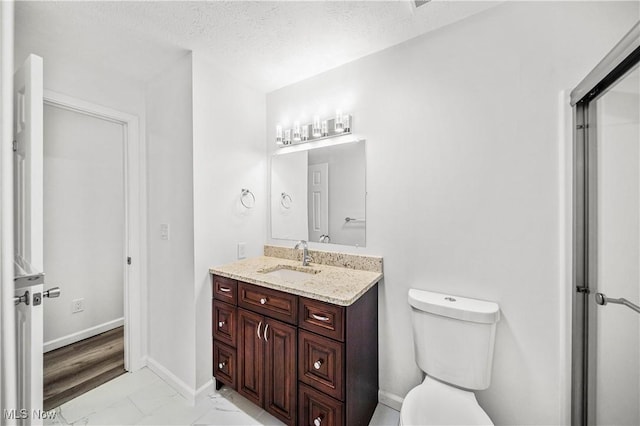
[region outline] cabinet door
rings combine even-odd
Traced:
[[[296,413],[297,397],[296,392],[297,378],[296,357],[297,359],[296,327],[271,319],[267,319],[264,332],[265,348],[265,409],[272,414],[287,424],[294,424],[296,420]]]
[[[213,369],[216,380],[225,384],[233,389],[237,389],[237,382],[236,365],[237,363],[236,350],[224,344],[214,340],[213,347]]]
[[[298,424],[301,426],[343,426],[343,418],[344,404],[314,389],[303,384],[299,385],[299,420]]]
[[[264,358],[263,354],[264,348],[262,337],[265,324],[262,316],[242,309],[238,309],[238,345],[237,349],[238,353],[238,392],[245,397],[257,405],[262,406],[264,398],[263,388],[264,368]]]
[[[236,323],[237,309],[236,307],[214,299],[212,312],[213,316],[212,320],[213,338],[232,347],[236,347]]]

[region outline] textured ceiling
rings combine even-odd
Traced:
[[[145,81],[188,50],[200,52],[208,57],[222,69],[260,90],[269,91],[306,78],[462,19],[501,3],[477,1],[433,1],[417,9],[410,1],[301,1],[256,2],[240,1],[177,2],[155,1],[131,2],[16,2],[16,58],[31,52],[46,56],[81,61],[138,81]]]

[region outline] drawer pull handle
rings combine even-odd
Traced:
[[[231,288],[225,287],[221,287],[223,286],[219,287],[219,290],[226,293],[231,292]]]
[[[314,424],[314,426],[321,426],[322,422],[322,418],[323,417],[319,416],[315,418],[313,422]]]
[[[258,339],[261,339],[260,331],[262,324],[262,322],[260,321],[257,328],[257,335]]]
[[[267,299],[266,297],[260,299],[260,304],[264,305],[265,303],[266,305]]]
[[[224,326],[226,323],[225,321],[221,321],[218,323],[218,327],[220,327],[220,328]]]
[[[225,368],[226,366],[226,362],[220,362],[218,365],[219,369],[221,370]]]
[[[319,321],[328,322],[330,321],[330,318],[325,316],[319,315],[312,313],[311,312],[311,317]]]
[[[267,334],[269,326],[269,324],[266,324],[264,331],[264,339],[267,343],[268,342],[268,338]]]
[[[324,362],[320,359],[316,361],[315,361],[313,365],[313,367],[317,370],[319,370],[321,367],[323,363]]]

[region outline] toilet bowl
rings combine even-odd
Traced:
[[[492,421],[478,403],[473,391],[486,389],[490,386],[496,325],[500,318],[500,311],[497,303],[414,289],[410,289],[408,296],[408,301],[412,310],[411,315],[416,363],[426,375],[422,383],[410,391],[404,399],[400,414],[400,424],[405,426],[422,425],[493,425]]]
[[[467,391],[447,385],[427,376],[422,384],[412,389],[407,395],[404,400],[400,414],[400,425],[406,426],[421,425],[493,425],[492,421],[483,409],[479,405],[473,392]]]

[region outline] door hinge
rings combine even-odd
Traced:
[[[577,292],[580,293],[586,294],[590,294],[590,291],[588,287],[581,286],[577,286],[576,289]]]
[[[130,265],[131,265],[131,261],[132,261],[131,257],[127,257],[127,264]]]
[[[17,152],[17,140],[13,140],[12,143],[12,148],[13,152]]]

